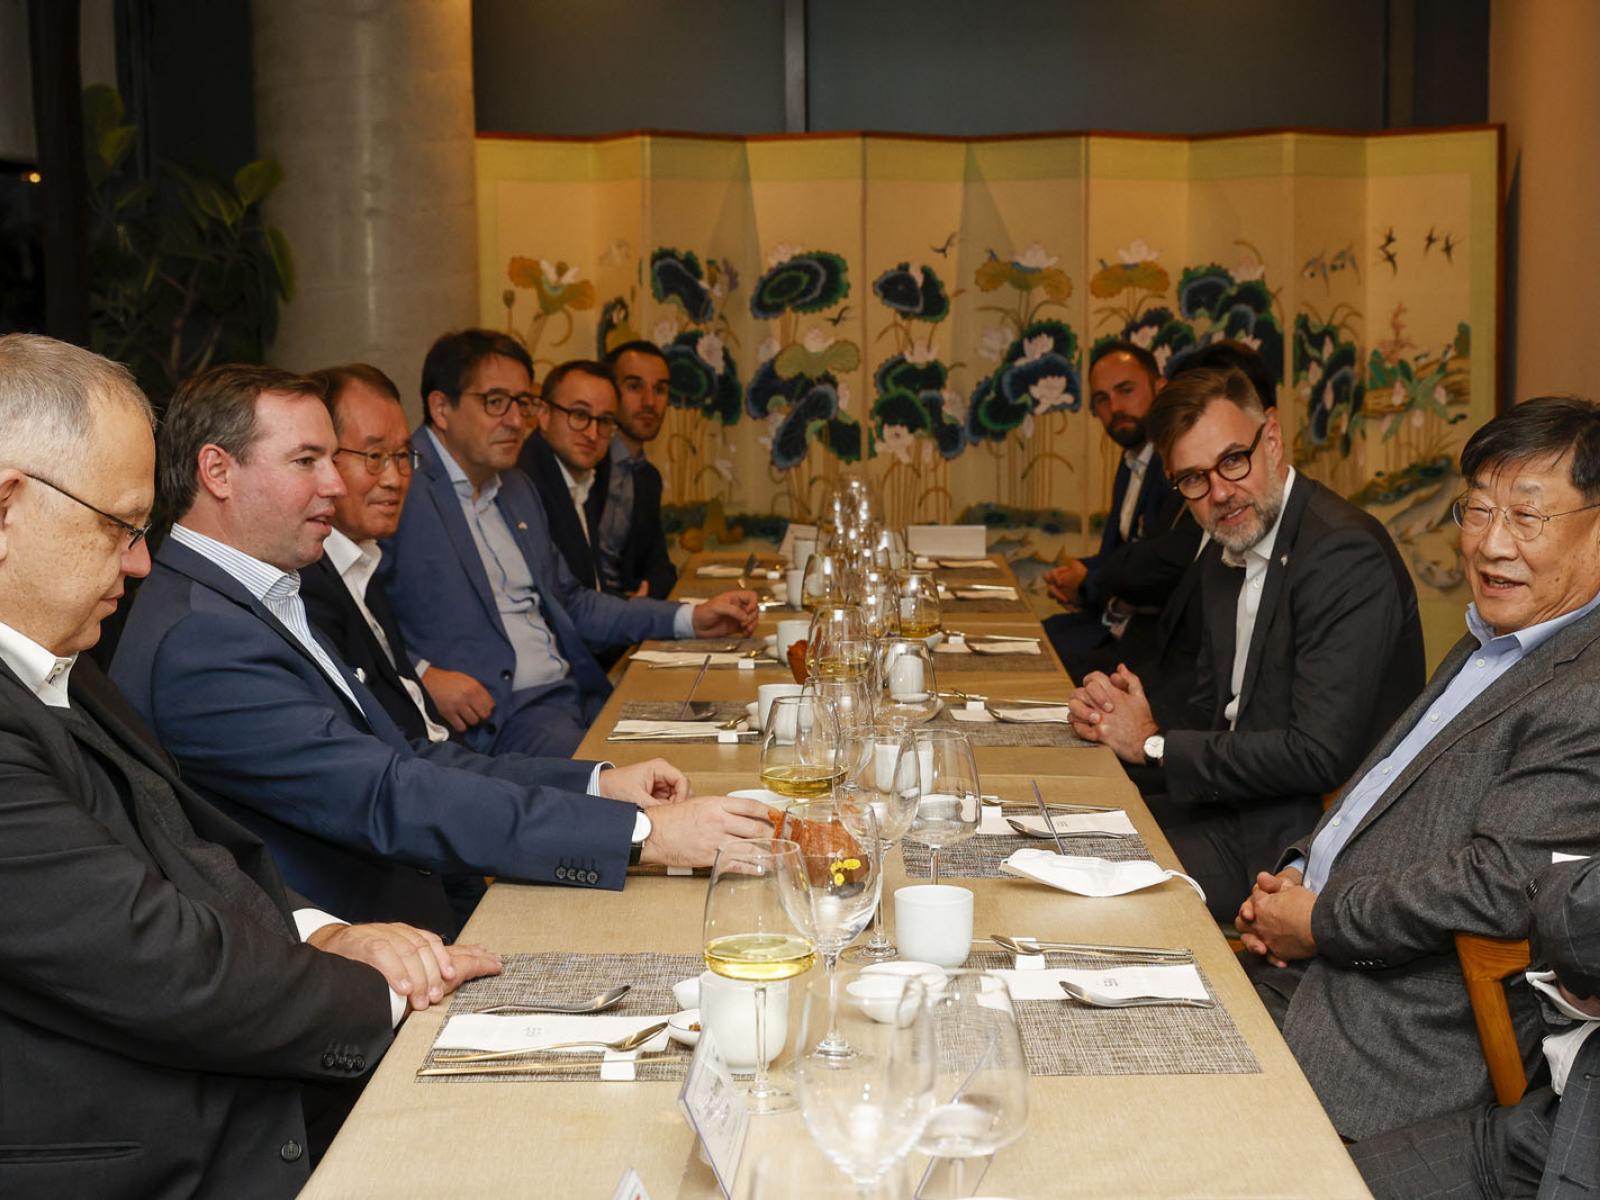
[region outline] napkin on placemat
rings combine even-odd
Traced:
[[[987,655],[1038,655],[1043,652],[1037,640],[1020,641],[1010,640],[989,641],[968,639],[966,644],[974,652]]]
[[[708,578],[737,578],[744,574],[740,566],[732,564],[708,564],[697,568],[696,576]]]
[[[1191,963],[1167,965],[1132,965],[1101,969],[1071,968],[1048,968],[1040,970],[1001,970],[993,972],[1006,980],[1014,1000],[1069,1000],[1059,985],[1063,979],[1083,989],[1090,1003],[1132,998],[1207,1000],[1210,996],[1196,967]]]
[[[1013,588],[999,585],[989,587],[979,588],[966,588],[958,587],[954,589],[954,594],[958,599],[970,601],[981,600],[1005,600],[1014,601],[1018,599],[1017,591]]]
[[[707,652],[636,650],[632,656],[633,660],[649,664],[698,667],[707,659]],[[738,652],[724,653],[711,652],[709,656],[711,666],[736,666],[739,661],[749,656]]]
[[[1030,879],[1073,894],[1096,897],[1119,896],[1161,884],[1170,879],[1180,879],[1190,884],[1204,900],[1204,892],[1196,881],[1180,872],[1165,870],[1152,860],[1113,861],[1105,859],[1062,855],[1049,851],[1025,848],[1015,852],[1000,867],[1005,873]]]
[[[482,1014],[451,1015],[434,1044],[433,1050],[506,1051],[538,1051],[571,1041],[616,1041],[648,1026],[665,1022],[666,1016],[572,1016],[549,1014],[505,1015]],[[660,1051],[666,1047],[669,1035],[664,1030],[633,1051],[604,1050],[592,1047],[550,1050],[552,1054],[598,1056],[598,1080],[633,1082],[636,1078],[635,1060],[640,1053]],[[434,1065],[449,1066],[449,1062],[437,1061]]]
[[[1135,835],[1137,831],[1123,810],[1106,813],[1052,813],[1052,822],[1059,833],[1076,835],[1102,833],[1107,834]],[[1008,813],[999,807],[984,806],[978,833],[985,835],[1018,836],[1008,821],[1015,821],[1038,837],[1047,838],[1051,836],[1042,817],[1035,814]]]
[[[1057,706],[1036,706],[1011,708],[991,706],[1001,721],[1023,724],[1070,724],[1070,711],[1067,705]],[[951,709],[951,717],[958,721],[979,724],[996,722],[996,716],[987,711],[969,711],[965,709]]]
[[[731,730],[725,729],[721,722],[627,719],[617,721],[608,737],[608,741],[618,735],[633,737],[687,738],[702,737],[714,739],[723,732],[743,732],[746,726],[743,722]]]
[[[917,555],[913,564],[916,569],[925,571],[937,569],[954,570],[999,570],[999,564],[988,558],[971,558],[967,559],[935,558],[924,555]]]

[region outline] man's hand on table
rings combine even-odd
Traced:
[[[1251,952],[1267,958],[1274,966],[1285,967],[1289,961],[1314,957],[1317,951],[1311,928],[1311,916],[1317,896],[1303,887],[1301,870],[1291,867],[1276,874],[1264,872],[1259,874],[1251,895],[1241,906],[1235,921],[1245,948]]]
[[[411,1008],[420,1011],[440,1001],[463,983],[478,977],[500,974],[502,966],[499,956],[479,945],[458,944],[447,947],[436,933],[397,923],[348,925],[335,922],[320,927],[307,938],[308,945],[370,966],[381,972],[391,989],[407,999]]]
[[[649,812],[653,830],[641,848],[640,863],[685,867],[710,867],[718,848],[731,841],[768,839],[774,834],[768,806],[752,799],[721,796],[702,796],[671,805],[658,806]]]
[[[434,704],[448,724],[459,734],[487,719],[492,714],[495,704],[491,695],[478,680],[467,674],[431,666],[420,678]]]
[[[1051,598],[1066,607],[1077,608],[1079,601],[1078,592],[1088,573],[1087,566],[1080,560],[1070,560],[1061,566],[1052,568],[1044,573],[1042,577]]]
[[[1082,739],[1107,745],[1126,763],[1144,762],[1144,741],[1160,731],[1138,677],[1122,663],[1115,672],[1111,677],[1101,672],[1091,672],[1069,700],[1069,713],[1074,732]]]
[[[746,590],[731,590],[712,597],[694,608],[693,627],[696,637],[747,636],[754,632],[759,614],[759,602],[756,593]]]
[[[599,773],[597,784],[601,797],[633,803],[641,808],[685,801],[690,796],[689,782],[683,772],[664,759],[656,758],[628,766],[606,768]]]

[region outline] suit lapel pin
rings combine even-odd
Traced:
[[[356,667],[354,673],[357,679],[364,684],[367,682],[364,668]]]
[[[520,531],[526,531],[528,527],[526,522],[518,520],[516,528]]]
[[[1280,556],[1280,565],[1286,567],[1289,561],[1289,555],[1286,553]]]

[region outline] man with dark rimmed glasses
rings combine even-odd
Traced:
[[[529,479],[515,468],[528,420],[539,403],[532,393],[532,361],[525,347],[507,334],[473,328],[445,335],[432,345],[423,366],[424,425],[412,438],[421,461],[396,534],[385,543],[382,576],[410,651],[431,665],[421,680],[446,718],[467,728],[467,742],[480,751],[570,754],[611,691],[594,650],[651,639],[744,635],[753,630],[758,610],[753,592],[731,590],[694,607],[645,598],[626,600],[597,591],[574,576],[553,543],[549,517]]]
[[[1108,745],[1126,762],[1149,766],[1161,779],[1148,801],[1188,873],[1198,878],[1219,921],[1232,920],[1258,873],[1274,865],[1283,846],[1309,828],[1321,810],[1322,796],[1343,784],[1377,738],[1420,690],[1424,676],[1423,644],[1413,583],[1387,534],[1375,519],[1290,467],[1275,410],[1265,407],[1244,372],[1199,370],[1183,373],[1165,387],[1148,416],[1151,436],[1175,487],[1210,540],[1199,564],[1205,626],[1189,712],[1166,729],[1154,719],[1140,678],[1126,667],[1087,676],[1070,703],[1079,735]]]

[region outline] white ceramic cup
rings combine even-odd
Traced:
[[[778,622],[776,627],[777,641],[776,645],[778,661],[782,664],[787,665],[789,648],[797,641],[805,640],[809,633],[810,623],[809,619],[786,619]]]
[[[815,553],[817,545],[816,537],[796,538],[792,545],[792,556],[794,568],[803,573],[811,556]]]
[[[899,950],[906,959],[932,963],[945,968],[960,967],[971,952],[974,900],[972,890],[958,886],[925,884],[902,887],[894,892],[894,931]]]
[[[801,609],[803,573],[801,569],[789,569],[784,576],[787,605],[792,609],[797,610]]]
[[[712,1033],[729,1068],[737,1072],[750,1072],[755,1069],[756,1057],[754,985],[705,971],[700,977],[699,1003],[702,1026]],[[768,1063],[774,1061],[786,1045],[789,1001],[787,980],[768,984],[765,1008],[765,1038]]]
[[[802,692],[801,685],[793,683],[760,684],[757,689],[757,699],[759,724],[762,731],[767,728],[772,705],[777,698],[785,696],[799,696]]]

